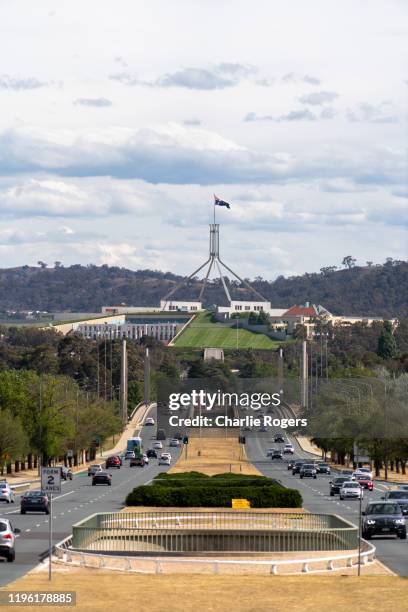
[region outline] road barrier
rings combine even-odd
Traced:
[[[90,550],[118,553],[178,555],[182,554],[227,553],[248,553],[300,551],[351,550],[358,547],[358,527],[336,515],[300,513],[239,512],[182,512],[97,513],[74,525],[73,532],[72,548],[86,552]]]
[[[54,553],[56,562],[74,566],[96,568],[132,573],[153,573],[157,574],[168,573],[232,574],[293,575],[312,573],[324,573],[352,568],[357,565],[359,555],[358,550],[349,551],[345,554],[333,551],[323,556],[283,559],[221,559],[152,557],[112,555],[95,552],[82,552],[71,549],[72,535],[55,546]],[[361,554],[361,565],[366,566],[372,564],[375,560],[376,547],[363,540]]]

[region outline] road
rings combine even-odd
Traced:
[[[287,470],[286,460],[272,460],[266,457],[267,448],[283,448],[283,444],[274,444],[274,433],[282,433],[282,430],[272,429],[266,434],[261,434],[257,432],[245,432],[246,438],[246,450],[248,458],[265,475],[278,480],[286,487],[298,489],[303,497],[303,506],[312,513],[335,513],[358,526],[358,520],[359,504],[358,500],[340,500],[338,494],[330,498],[329,491],[329,481],[334,476],[321,475],[314,479],[300,479],[298,475],[293,476],[291,471]],[[375,537],[370,541],[377,547],[377,558],[395,572],[402,576],[408,576],[408,540],[397,540],[392,537]],[[364,491],[363,509],[368,501],[379,500],[387,488],[386,484],[382,482],[375,482],[373,492]],[[295,450],[294,459],[304,459],[316,458],[316,456],[302,450],[295,438],[283,435],[286,439],[293,444]]]
[[[72,525],[90,515],[96,512],[113,512],[118,511],[123,507],[127,493],[136,486],[149,482],[160,472],[166,471],[169,467],[159,466],[157,460],[150,458],[149,465],[142,468],[129,468],[127,460],[120,470],[109,470],[112,474],[112,487],[102,486],[92,487],[91,480],[84,471],[74,476],[73,480],[62,483],[62,493],[53,499],[53,518],[54,544],[72,533]],[[37,513],[20,514],[20,495],[17,495],[15,505],[0,505],[0,517],[8,518],[12,521],[12,525],[21,529],[21,533],[16,542],[16,559],[14,563],[8,563],[0,557],[0,586],[3,586],[23,575],[38,564],[40,555],[48,550],[49,516]],[[144,444],[144,449],[150,448],[156,432],[156,428],[151,426],[142,428],[141,434]],[[179,452],[177,448],[171,448],[172,459],[176,460]],[[155,416],[155,409],[151,410],[149,416]],[[94,463],[100,462],[99,457]]]

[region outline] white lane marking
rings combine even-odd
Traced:
[[[29,528],[24,531],[26,532],[30,532],[31,530],[31,528]]]
[[[36,524],[36,527],[40,527],[40,524]]]

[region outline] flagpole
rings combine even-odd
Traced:
[[[213,210],[213,222],[215,226],[215,209],[216,211],[215,206],[215,201],[214,199]]]

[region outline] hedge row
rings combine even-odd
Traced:
[[[206,484],[189,487],[145,486],[141,486],[134,489],[128,495],[125,503],[129,506],[185,507],[231,507],[231,499],[236,498],[244,498],[248,500],[253,508],[281,507],[292,508],[299,508],[302,504],[302,498],[298,490],[284,488],[270,483],[268,486],[244,486],[224,485],[220,483],[220,487],[212,486],[208,487]]]
[[[278,487],[282,487],[282,485],[276,481],[263,476],[234,474],[230,473],[218,474],[213,476],[209,476],[198,472],[187,472],[189,473],[170,474],[162,473],[155,478],[153,482],[153,486],[168,487],[189,487],[204,486],[210,488],[224,486],[254,487],[263,486],[271,486],[272,484]]]

